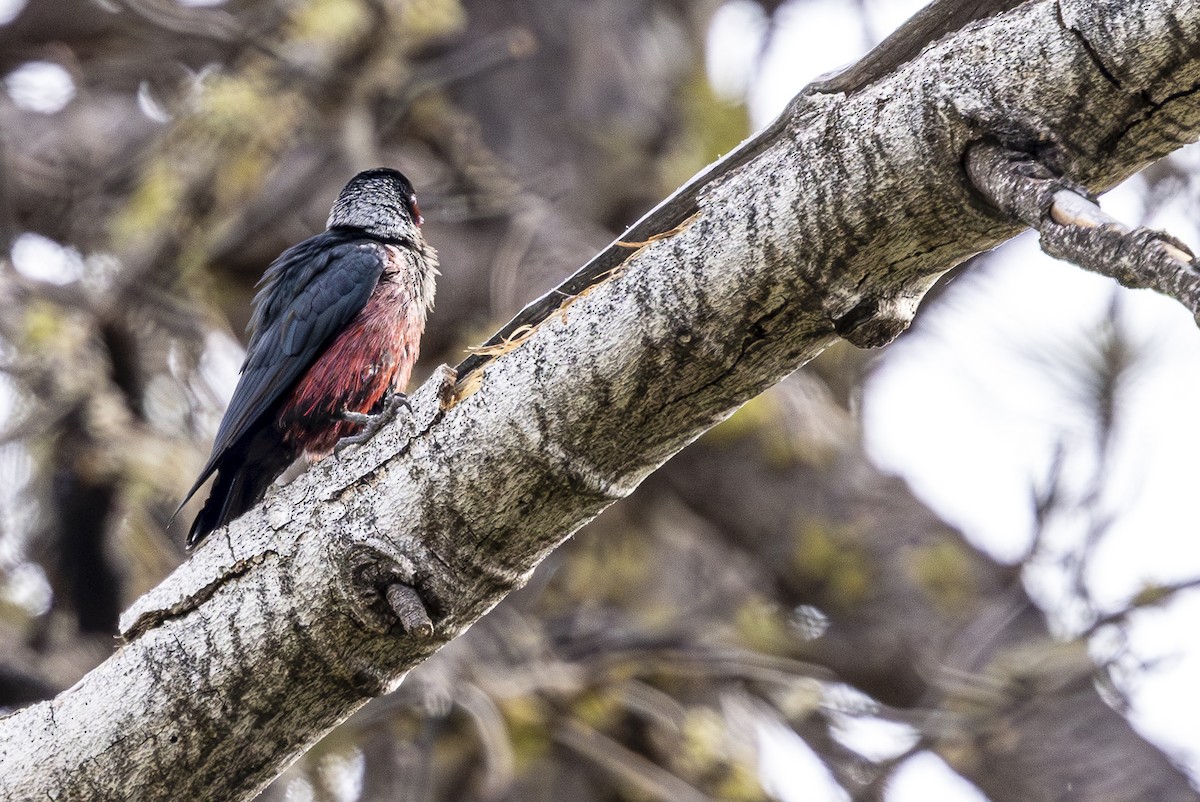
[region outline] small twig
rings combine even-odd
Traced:
[[[916,755],[929,749],[933,740],[922,733],[913,745],[900,754],[880,761],[875,768],[874,776],[854,796],[855,802],[872,802],[886,799],[889,785],[898,770],[903,764]]]
[[[420,639],[429,638],[433,633],[433,624],[418,593],[412,588],[407,585],[397,583],[387,586],[386,597],[390,608],[394,612],[406,633]]]
[[[1123,235],[1134,232],[1119,221],[1106,214],[1096,203],[1072,191],[1061,190],[1054,193],[1050,213],[1051,219],[1061,226],[1075,226],[1085,228],[1094,228],[1110,227]],[[1192,267],[1195,263],[1195,257],[1185,246],[1161,232],[1150,232],[1159,238],[1161,246],[1172,259]]]
[[[1034,527],[1029,547],[1018,563],[1024,566],[1048,552],[1047,537],[1050,527],[1050,517],[1067,505],[1064,472],[1067,450],[1066,443],[1061,439],[1056,443],[1047,475],[1045,488],[1033,488]]]
[[[603,674],[618,670],[633,676],[640,676],[640,666],[647,666],[657,673],[665,673],[680,677],[697,676],[708,678],[734,678],[753,681],[788,684],[802,678],[833,682],[838,680],[836,675],[823,666],[794,659],[731,649],[712,648],[691,650],[683,648],[645,648],[615,646],[608,649],[589,663],[589,669],[596,674]]]
[[[200,9],[154,0],[114,0],[113,4],[147,24],[166,32],[226,44],[237,41],[241,35],[241,23],[231,14],[221,9],[205,8]]]
[[[395,93],[386,99],[380,118],[380,134],[390,132],[401,122],[416,99],[427,92],[446,88],[498,69],[511,63],[530,57],[536,53],[540,46],[535,33],[524,26],[513,26],[498,33],[486,36],[473,43],[416,66],[411,79]]]
[[[1086,228],[1098,228],[1104,226],[1111,226],[1127,234],[1130,229],[1115,217],[1111,217],[1089,200],[1065,189],[1054,193],[1054,201],[1050,208],[1050,218],[1061,226],[1080,226]],[[1173,240],[1163,239],[1163,248],[1169,256],[1184,264],[1193,264],[1196,258],[1186,250],[1186,246],[1176,246]]]
[[[255,50],[286,65],[290,70],[300,71],[275,45],[247,30],[244,21],[224,10],[205,7],[188,7],[181,4],[156,0],[112,0],[113,5],[147,26],[172,34],[214,42],[221,45],[237,44]]]
[[[642,795],[666,802],[707,802],[708,797],[681,778],[595,729],[574,718],[568,718],[553,731],[553,738],[556,742],[628,783]]]
[[[457,684],[454,700],[469,716],[475,727],[483,758],[483,775],[480,796],[485,799],[499,799],[505,797],[514,784],[516,776],[516,755],[504,715],[490,696],[471,681]]]
[[[1173,583],[1149,585],[1137,593],[1125,606],[1120,609],[1098,617],[1094,623],[1080,636],[1087,639],[1103,627],[1121,623],[1136,611],[1163,605],[1180,592],[1200,588],[1200,576],[1191,579]]]
[[[967,172],[978,191],[1000,211],[1040,231],[1042,249],[1051,256],[1067,260],[1087,270],[1116,279],[1124,287],[1153,289],[1182,303],[1200,322],[1200,276],[1197,261],[1185,244],[1166,233],[1143,228],[1130,228],[1104,213],[1086,191],[1055,173],[1032,157],[988,142],[973,146],[967,154]]]

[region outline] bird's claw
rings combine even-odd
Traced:
[[[349,411],[342,411],[338,418],[363,426],[362,430],[356,434],[341,439],[335,444],[334,451],[335,455],[340,455],[345,448],[362,444],[374,437],[383,426],[395,419],[400,409],[405,408],[411,421],[413,414],[413,409],[406,394],[399,392],[394,392],[386,396],[379,411],[372,414],[367,414]]]

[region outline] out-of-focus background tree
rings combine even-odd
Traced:
[[[773,102],[764,86],[803,80],[858,55],[920,4],[844,0],[590,0],[290,0],[188,4],[165,0],[5,0],[0,14],[0,510],[0,705],[11,709],[67,687],[112,651],[117,613],[185,558],[172,510],[202,464],[240,362],[240,337],[257,277],[281,249],[321,229],[332,196],[353,171],[385,163],[412,177],[444,270],[421,364],[455,363],[496,326],[565,276],[671,190],[764,122]],[[863,383],[875,373],[880,390],[867,392],[869,428],[900,427],[875,450],[898,469],[897,452],[944,449],[954,397],[918,397],[894,375],[959,335],[953,325],[1004,265],[983,260],[946,282],[911,334],[880,356],[839,346],[714,430],[547,560],[524,589],[304,757],[265,793],[272,800],[423,800],[980,799],[1193,799],[1200,754],[1185,743],[1145,739],[1130,722],[1130,695],[1153,671],[1138,660],[1134,624],[1191,587],[1186,576],[1151,581],[1116,604],[1097,588],[1094,565],[1134,496],[1127,475],[1141,470],[1122,428],[1152,347],[1117,299],[1053,347],[976,345],[981,414],[993,414],[992,381],[1067,408],[1071,417],[1044,415],[1053,448],[1034,450],[1022,486],[986,539],[972,535],[970,515],[940,514],[866,456]],[[1143,219],[1197,200],[1194,156],[1158,165],[1128,194]],[[988,455],[944,453],[948,469],[976,487],[1014,481],[984,467]]]

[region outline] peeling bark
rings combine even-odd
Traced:
[[[127,644],[72,689],[0,721],[0,795],[7,799],[248,799],[305,748],[372,697],[396,687],[405,673],[522,584],[543,556],[689,442],[841,336],[863,347],[884,344],[906,327],[922,295],[943,271],[1017,233],[1020,224],[980,202],[962,168],[970,145],[987,138],[1038,157],[1074,181],[1100,191],[1190,140],[1200,127],[1200,8],[1190,1],[1042,0],[975,24],[937,43],[900,69],[851,95],[817,93],[799,96],[780,121],[648,215],[626,237],[642,247],[612,246],[572,281],[498,336],[510,344],[462,366],[457,393],[447,396],[448,373],[437,376],[413,396],[414,421],[396,421],[365,445],[319,465],[207,542],[195,556],[123,616]],[[413,587],[433,623],[431,636],[390,626],[389,586]]]

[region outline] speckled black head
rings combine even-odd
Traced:
[[[342,190],[334,204],[326,226],[330,229],[345,229],[358,230],[384,241],[401,241],[414,243],[418,237],[417,228],[423,223],[412,185],[402,173],[388,168],[376,168],[356,174]]]

